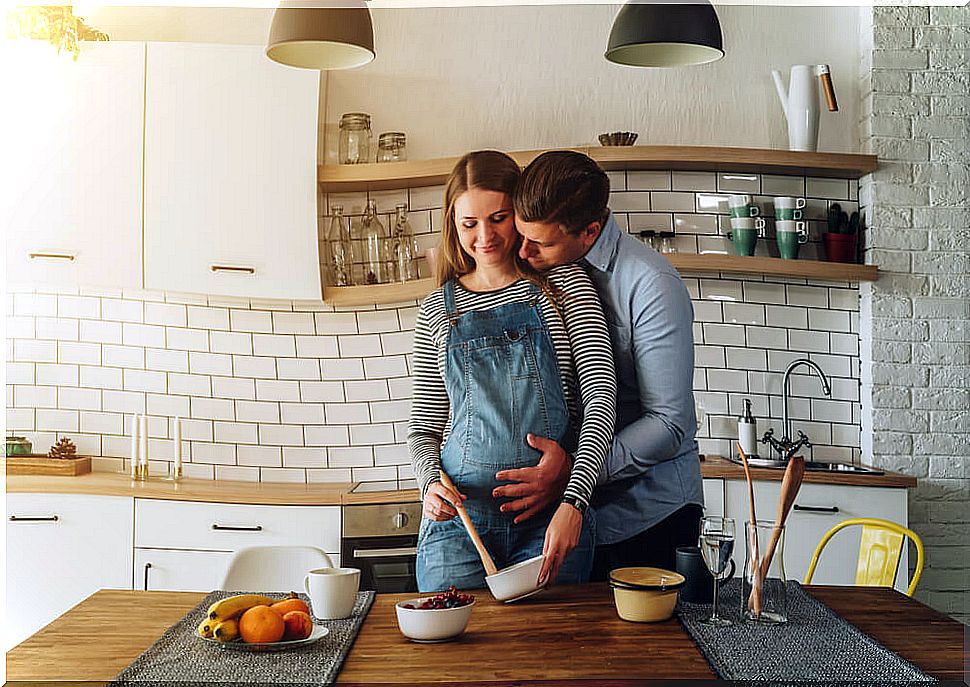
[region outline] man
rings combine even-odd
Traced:
[[[608,209],[609,178],[590,157],[572,151],[553,151],[542,154],[525,169],[514,199],[516,226],[523,239],[519,255],[540,271],[581,259],[596,286],[609,323],[618,384],[616,437],[594,492],[597,544],[592,580],[604,580],[611,569],[631,565],[646,565],[674,569],[676,547],[696,545],[703,503],[702,481],[695,435],[696,423],[693,396],[693,309],[684,284],[670,262],[623,231]],[[530,436],[530,443],[543,454],[537,467],[497,472],[497,480],[512,482],[494,489],[495,497],[512,499],[501,506],[504,511],[519,511],[518,523],[561,498],[570,467],[570,458],[553,440]]]

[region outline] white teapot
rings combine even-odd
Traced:
[[[836,112],[838,108],[828,65],[795,65],[791,67],[787,93],[779,70],[772,70],[772,76],[788,123],[789,149],[799,151],[816,151],[818,140],[819,112],[820,112],[818,88],[820,81],[826,97],[829,112]]]

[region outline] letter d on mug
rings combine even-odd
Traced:
[[[311,607],[314,617],[325,620],[340,619],[350,617],[353,611],[359,586],[360,570],[355,568],[321,568],[310,571],[304,579],[305,589],[311,600]]]

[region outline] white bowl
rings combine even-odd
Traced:
[[[519,599],[538,591],[545,585],[539,585],[538,578],[544,559],[544,555],[540,555],[501,570],[494,575],[486,576],[485,580],[493,596],[500,601],[511,601]]]
[[[462,634],[467,626],[475,601],[466,605],[452,608],[438,609],[422,609],[418,608],[423,601],[433,597],[424,597],[400,602],[396,604],[397,619],[400,631],[407,637],[413,641],[420,642],[440,642],[449,640]],[[415,608],[404,608],[405,604],[412,604]]]

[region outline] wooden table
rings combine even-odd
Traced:
[[[682,680],[714,680],[709,667],[676,619],[658,624],[631,624],[616,617],[607,586],[600,584],[555,588],[526,602],[512,605],[497,604],[484,590],[476,595],[478,600],[465,636],[457,642],[432,645],[411,644],[398,633],[393,603],[410,595],[379,595],[339,675],[338,684],[409,683],[500,684],[587,685],[631,685],[647,679]],[[101,590],[7,653],[7,676],[10,681],[25,682],[82,681],[98,683],[108,682],[205,596],[199,593]],[[811,593],[878,641],[933,675],[944,680],[962,680],[964,626],[892,590],[845,587],[809,587]]]

